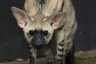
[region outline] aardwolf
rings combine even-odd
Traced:
[[[23,29],[24,34],[25,38],[28,42],[31,48],[30,51],[31,53],[30,62],[31,60],[30,64],[33,63],[31,64],[36,64],[37,60],[42,58],[43,57],[48,59],[49,60],[45,62],[48,64],[49,62],[49,64],[53,63],[51,64],[63,64],[67,63],[68,64],[74,64],[74,55],[73,48],[74,50],[74,45],[73,41],[77,26],[77,24],[75,20],[75,13],[74,8],[72,4],[71,0],[25,0],[24,9],[25,10],[18,9],[20,8],[13,7],[11,8],[13,13],[13,16],[16,18],[18,26]]]

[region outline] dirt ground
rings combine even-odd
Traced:
[[[76,60],[76,64],[96,64],[96,50],[91,50],[93,51],[80,51],[75,53]],[[25,60],[25,61],[21,59],[16,59],[18,60],[15,60],[11,62],[6,62],[0,63],[1,64],[29,64],[29,60]]]

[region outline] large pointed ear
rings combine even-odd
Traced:
[[[54,29],[59,29],[57,28],[61,27],[62,23],[64,23],[63,20],[66,15],[66,13],[64,12],[59,12],[59,13],[53,16],[51,20],[51,25],[53,28]]]
[[[18,26],[21,28],[25,28],[24,27],[26,24],[27,20],[26,20],[28,17],[25,11],[24,11],[20,9],[15,7],[11,7],[12,12],[14,17],[16,18]]]

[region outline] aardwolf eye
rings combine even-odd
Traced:
[[[46,36],[48,35],[48,31],[42,31],[42,34]]]
[[[35,32],[32,30],[30,30],[29,33],[29,35],[34,35]]]

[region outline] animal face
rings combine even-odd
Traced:
[[[52,38],[54,31],[55,30],[62,26],[64,22],[62,21],[64,17],[66,14],[64,12],[60,12],[47,17],[45,16],[41,13],[37,13],[37,14],[33,16],[29,16],[27,13],[27,12],[24,11],[15,7],[12,7],[12,11],[14,16],[17,20],[17,23],[19,27],[23,29],[26,40],[35,48],[41,48],[45,46],[49,43]]]

